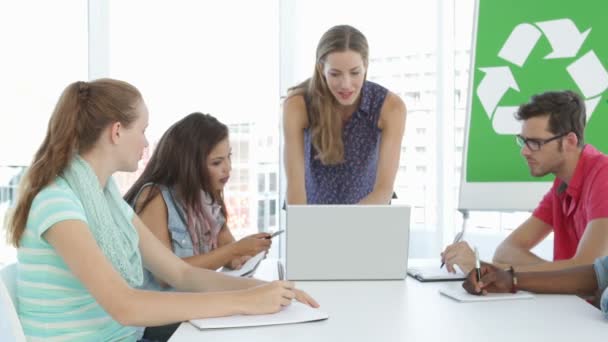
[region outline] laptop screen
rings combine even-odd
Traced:
[[[287,209],[286,246],[286,269],[287,279],[294,280],[359,280],[382,279],[404,279],[406,275],[409,241],[410,207],[402,205],[289,205]]]

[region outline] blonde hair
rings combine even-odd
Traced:
[[[323,34],[317,46],[315,67],[312,77],[294,87],[290,88],[288,98],[299,95],[307,97],[311,100],[307,104],[310,114],[310,126],[313,146],[322,164],[327,165],[334,165],[344,162],[344,147],[342,137],[342,120],[337,108],[337,101],[331,93],[323,73],[324,64],[327,56],[331,53],[335,52],[354,51],[360,54],[366,69],[368,65],[369,51],[367,40],[361,32],[352,26],[343,25],[333,27]]]
[[[53,181],[65,168],[76,153],[85,152],[93,147],[104,129],[114,122],[119,122],[127,128],[136,118],[135,108],[142,95],[135,87],[125,82],[111,79],[100,79],[90,82],[76,82],[69,85],[63,92],[49,121],[46,136],[35,155],[31,165],[20,184],[19,196],[17,205],[9,220],[7,237],[10,243],[17,247],[25,229],[27,219],[33,199],[42,189]]]

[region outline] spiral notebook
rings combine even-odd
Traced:
[[[456,264],[455,266],[457,273],[449,273],[445,267],[440,268],[438,267],[408,267],[407,274],[416,279],[421,282],[448,281],[454,281],[463,280],[467,277],[460,269]]]

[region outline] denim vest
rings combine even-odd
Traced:
[[[602,292],[600,302],[600,307],[606,319],[608,319],[608,256],[604,256],[596,259],[594,263],[594,271],[595,271],[598,284],[598,289]]]
[[[172,243],[173,253],[180,258],[190,257],[194,255],[193,248],[193,244],[187,226],[187,215],[182,205],[176,199],[175,193],[173,189],[163,185],[147,183],[140,190],[131,204],[134,207],[142,190],[148,186],[155,185],[161,190],[161,194],[166,205],[167,209],[167,213],[169,233]],[[164,288],[157,282],[150,271],[144,269],[144,280],[143,284],[140,288],[148,290],[167,291],[173,291],[174,289],[170,287]],[[216,220],[223,226],[225,222],[225,218],[220,213],[215,215]]]

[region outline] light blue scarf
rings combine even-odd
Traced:
[[[79,198],[84,208],[89,228],[101,250],[113,266],[132,287],[140,286],[143,281],[143,272],[141,256],[138,246],[139,240],[138,235],[129,217],[126,216],[123,208],[127,206],[120,194],[118,189],[112,177],[109,178],[106,187],[102,189],[98,178],[88,163],[77,154],[63,172],[62,176]]]

